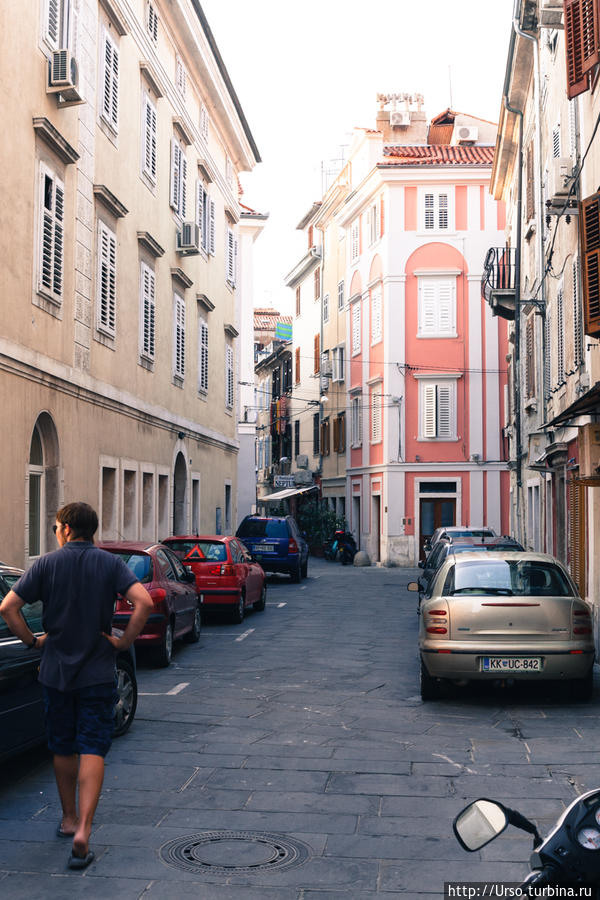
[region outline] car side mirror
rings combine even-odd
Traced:
[[[483,798],[475,801],[463,809],[454,820],[453,825],[454,833],[462,847],[469,852],[477,851],[493,840],[504,831],[508,824],[508,819],[505,809],[498,803]]]
[[[426,568],[425,567],[425,561],[421,560],[419,560],[418,563],[418,567],[422,569]]]
[[[423,550],[428,553],[431,549],[431,543],[429,540],[425,540],[423,544]]]
[[[184,573],[184,577],[181,580],[185,582],[190,584],[195,583],[195,576],[193,572],[187,569],[186,569]]]

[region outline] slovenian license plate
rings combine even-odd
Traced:
[[[260,552],[273,552],[275,548],[274,545],[270,545],[266,544],[260,546]]]
[[[482,670],[493,672],[520,671],[540,671],[542,666],[542,661],[540,657],[520,657],[516,658],[510,657],[482,657]]]

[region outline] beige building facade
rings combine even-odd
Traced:
[[[53,546],[52,526],[57,506],[74,498],[88,501],[100,511],[99,538],[152,540],[183,531],[225,532],[235,529],[238,451],[240,330],[242,321],[238,240],[240,216],[238,172],[250,170],[261,159],[200,5],[194,0],[160,2],[105,0],[41,0],[26,4],[8,0],[0,14],[5,121],[10,122],[10,139],[3,141],[1,175],[3,197],[0,236],[4,264],[1,271],[0,389],[11,436],[3,451],[0,478],[7,515],[1,554],[8,563],[26,565]]]

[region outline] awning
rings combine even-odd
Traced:
[[[258,503],[263,503],[278,502],[292,496],[304,494],[311,491],[318,490],[317,484],[312,486],[303,488],[290,488],[259,497],[258,499]]]
[[[582,415],[591,415],[600,413],[600,382],[598,382],[582,396],[547,424],[551,426],[555,426],[566,421]]]

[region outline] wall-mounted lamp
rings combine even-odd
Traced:
[[[181,431],[179,431],[177,435],[177,436],[179,440],[183,440],[185,437],[185,433]]]

